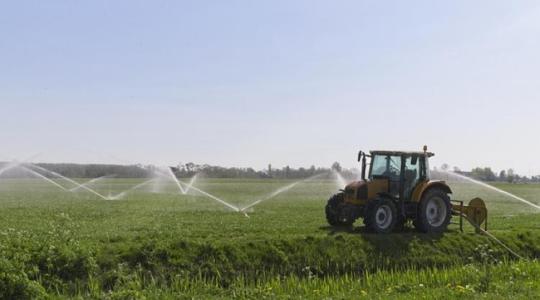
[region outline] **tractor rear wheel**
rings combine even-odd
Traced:
[[[414,223],[415,226],[418,231],[426,233],[441,233],[446,231],[451,218],[451,205],[449,195],[444,191],[436,188],[427,191],[422,198],[418,209],[417,216]]]
[[[354,223],[354,219],[348,212],[344,203],[344,193],[337,193],[329,199],[325,208],[326,218],[329,224],[333,226],[350,226]]]
[[[369,202],[366,209],[366,213],[364,219],[364,224],[366,225],[367,229],[376,233],[389,233],[393,231],[395,227],[398,220],[397,208],[392,200],[385,198],[377,198]]]

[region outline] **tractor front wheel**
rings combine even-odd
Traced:
[[[393,231],[395,227],[398,220],[397,209],[393,201],[389,199],[385,198],[378,198],[369,202],[369,203],[366,209],[366,214],[364,220],[364,224],[366,225],[367,229],[376,233],[389,233]]]
[[[349,211],[346,206],[344,202],[344,193],[337,193],[329,199],[325,208],[326,218],[329,224],[333,226],[351,226],[354,222],[354,218]]]

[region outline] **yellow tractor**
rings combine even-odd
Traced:
[[[358,155],[358,161],[362,161],[361,180],[350,183],[342,190],[329,199],[325,209],[327,221],[331,226],[350,226],[359,218],[363,218],[364,223],[368,230],[378,233],[387,233],[401,230],[409,219],[417,230],[426,233],[440,233],[446,230],[451,220],[452,214],[460,217],[460,226],[462,230],[463,216],[478,228],[484,222],[487,230],[487,210],[483,201],[478,198],[473,199],[468,206],[463,205],[463,201],[454,201],[450,200],[451,188],[442,180],[431,180],[428,161],[434,154],[427,151],[426,145],[423,152],[381,151],[371,151],[369,155],[361,151]],[[370,163],[366,164],[366,157],[371,159]],[[365,171],[369,168],[367,178]]]

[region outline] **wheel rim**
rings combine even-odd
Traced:
[[[437,227],[441,226],[444,222],[446,218],[447,214],[447,207],[445,202],[442,198],[438,197],[434,197],[429,200],[426,206],[426,217],[428,224],[433,227]]]
[[[388,228],[392,222],[393,219],[392,212],[391,208],[387,205],[381,205],[377,210],[375,215],[375,219],[376,223],[379,228],[384,229]]]

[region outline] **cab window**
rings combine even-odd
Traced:
[[[371,170],[370,179],[375,179],[378,177],[384,177],[388,178],[393,181],[399,181],[401,170],[401,156],[379,155],[374,155],[372,162]]]

